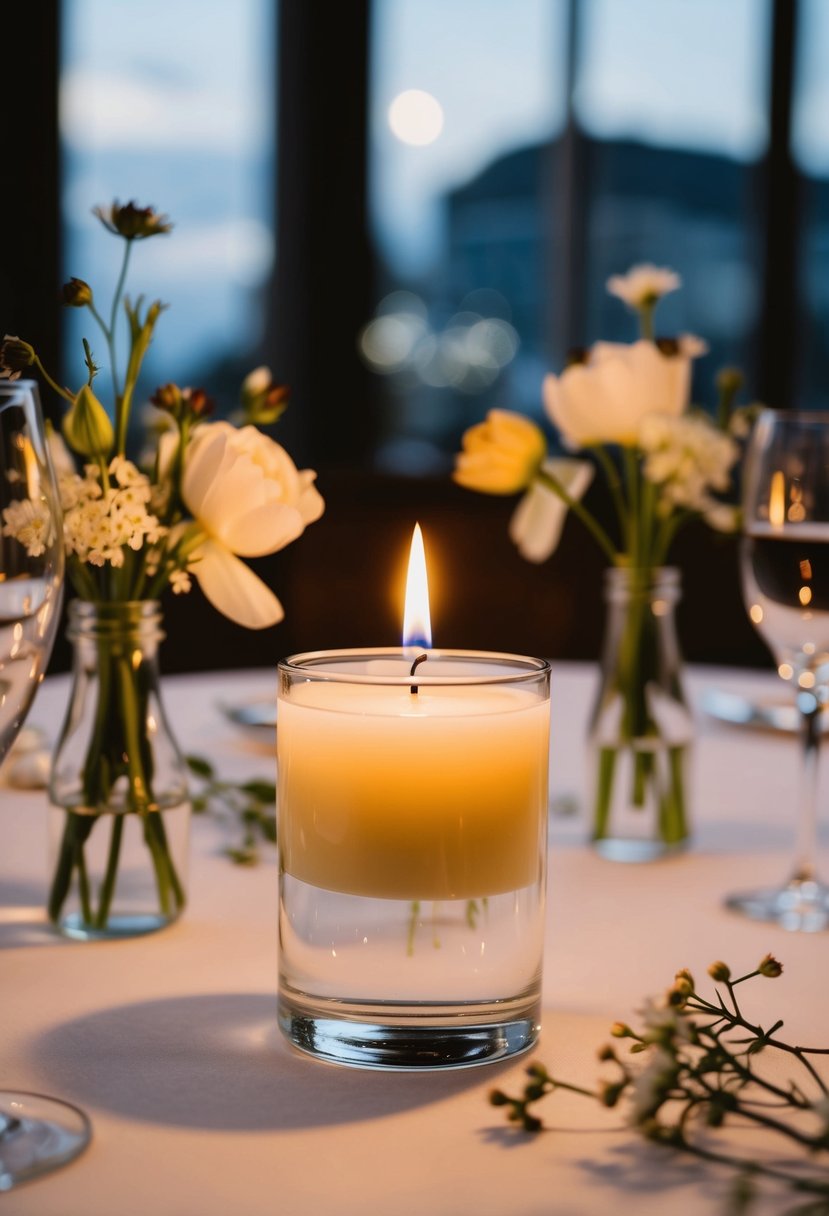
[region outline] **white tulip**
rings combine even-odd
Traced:
[[[644,339],[631,344],[597,343],[591,348],[587,361],[570,366],[559,376],[549,375],[544,379],[543,392],[545,410],[569,448],[576,449],[595,444],[617,444],[632,446],[636,444],[642,419],[649,414],[681,415],[688,405],[691,375],[691,359],[706,349],[697,338],[681,338],[676,353],[665,354],[653,343]]]
[[[214,607],[234,621],[249,628],[263,628],[277,623],[285,615],[281,603],[269,588],[237,556],[257,557],[275,552],[297,538],[307,525],[321,517],[325,503],[313,484],[316,474],[311,470],[298,470],[285,449],[251,425],[237,429],[225,422],[203,424],[194,431],[185,454],[181,496],[205,538],[193,553],[189,569]]]

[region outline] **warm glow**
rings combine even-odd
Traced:
[[[764,615],[762,606],[758,604],[753,604],[750,608],[749,612],[750,618],[754,624],[758,624],[762,623]]]
[[[783,472],[779,470],[773,473],[771,481],[769,504],[769,521],[774,528],[782,528],[786,519],[785,488],[785,481]]]
[[[432,644],[428,584],[423,537],[419,524],[415,524],[411,546],[407,578],[403,630],[403,647],[417,650],[430,649]]]
[[[806,606],[811,602],[812,596],[812,592],[810,587],[803,585],[799,591],[799,598],[801,606]]]
[[[436,98],[425,91],[412,89],[402,92],[393,99],[388,112],[388,120],[391,131],[401,142],[414,146],[425,146],[434,142],[440,136],[444,122],[443,110]]]

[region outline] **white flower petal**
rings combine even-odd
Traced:
[[[260,578],[226,548],[217,542],[208,539],[195,555],[188,572],[196,577],[206,597],[217,610],[238,624],[251,629],[262,629],[276,624],[283,619],[284,611],[280,602]]]
[[[539,563],[548,559],[558,546],[568,510],[567,505],[558,494],[540,481],[534,481],[520,501],[513,514],[509,527],[510,537],[526,560]],[[580,501],[593,479],[593,466],[585,461],[553,459],[544,462],[542,468],[558,481],[573,499]]]
[[[227,519],[222,527],[214,532],[218,540],[232,552],[244,557],[256,557],[275,552],[283,548],[301,535],[305,525],[298,509],[278,502],[273,502],[256,508],[243,515]]]

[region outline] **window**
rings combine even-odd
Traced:
[[[829,363],[829,127],[826,120],[829,109],[829,80],[825,68],[829,47],[829,8],[818,0],[802,0],[799,11],[799,30],[793,119],[792,152],[798,176],[799,199],[803,218],[799,228],[798,273],[799,298],[797,333],[799,338],[796,383],[792,398],[803,407],[824,409],[828,408],[826,367]]]
[[[274,5],[265,0],[77,0],[64,0],[60,105],[63,160],[64,275],[86,277],[101,300],[109,300],[118,268],[112,242],[90,212],[94,204],[133,200],[169,214],[175,225],[175,237],[149,241],[134,252],[129,290],[169,303],[145,363],[144,389],[149,393],[161,380],[200,384],[232,400],[262,338],[264,288],[273,270],[274,76]],[[82,332],[96,345],[87,314],[67,314],[65,359],[69,381],[77,382]]]
[[[762,167],[768,146],[771,0],[580,0],[576,3],[425,3],[414,0],[376,0],[373,11],[370,193],[373,234],[379,263],[376,312],[361,336],[362,356],[383,382],[382,427],[375,450],[378,466],[400,472],[445,471],[463,428],[495,404],[540,415],[540,385],[545,371],[562,366],[568,347],[605,339],[630,340],[632,320],[605,292],[606,279],[640,260],[670,265],[682,274],[685,289],[659,312],[664,332],[696,331],[708,339],[712,351],[700,369],[699,398],[711,401],[714,371],[726,363],[752,367],[762,310],[764,245]]]
[[[386,381],[375,461],[389,471],[426,472],[444,468],[447,450],[465,424],[497,397],[533,409],[545,356],[545,271],[541,254],[544,209],[549,187],[540,151],[563,127],[566,117],[566,7],[546,0],[518,0],[508,5],[496,0],[380,0],[373,9],[370,127],[370,213],[378,260],[376,313],[363,332],[360,349],[368,365]]]

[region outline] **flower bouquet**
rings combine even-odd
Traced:
[[[738,372],[724,370],[718,378],[720,398],[716,420],[689,406],[692,361],[707,349],[696,337],[654,339],[653,314],[661,296],[681,286],[678,276],[668,269],[640,265],[609,280],[608,289],[638,313],[642,334],[633,344],[597,343],[590,350],[576,352],[561,376],[547,375],[543,388],[544,407],[567,449],[591,455],[592,460],[549,457],[544,433],[532,420],[511,411],[495,410],[465,434],[453,477],[463,486],[490,494],[524,493],[512,517],[509,533],[524,557],[537,563],[550,558],[558,543],[568,509],[577,515],[611,562],[605,589],[610,608],[600,688],[590,728],[593,757],[592,838],[606,856],[630,860],[651,858],[682,845],[687,836],[687,766],[692,729],[681,686],[681,666],[673,622],[673,608],[679,596],[679,572],[664,568],[676,532],[696,516],[720,531],[734,531],[739,520],[736,508],[723,500],[739,450],[738,439],[748,431],[748,410],[732,408],[742,380]],[[615,513],[615,531],[607,528],[581,502],[598,466],[606,479]]]
[[[105,229],[122,243],[120,272],[110,307],[102,314],[89,283],[73,277],[61,290],[64,305],[86,310],[103,338],[109,358],[110,408],[106,409],[97,392],[99,369],[84,338],[85,381],[76,391],[62,386],[46,369],[31,344],[7,335],[0,350],[0,375],[13,379],[34,370],[66,404],[61,436],[53,432],[50,441],[62,501],[67,569],[77,598],[69,606],[69,635],[74,644],[74,683],[68,713],[53,760],[50,794],[59,822],[48,915],[59,928],[77,938],[125,935],[160,927],[179,916],[185,901],[183,870],[189,809],[186,767],[167,724],[157,687],[157,645],[162,636],[159,598],[168,586],[174,594],[187,593],[194,578],[214,608],[249,629],[271,626],[284,616],[278,598],[240,558],[271,554],[296,539],[324,508],[312,470],[298,470],[285,450],[256,427],[276,422],[286,405],[286,393],[263,367],[249,374],[241,389],[242,426],[208,420],[213,407],[203,390],[166,384],[151,397],[155,421],[148,450],[135,462],[126,455],[141,368],[164,305],[124,294],[133,245],[171,232],[170,222],[151,208],[115,204],[94,209]],[[4,532],[25,544],[33,543],[21,520],[4,519]],[[123,364],[118,351],[119,327],[125,324],[127,341]],[[135,857],[126,854],[128,835],[134,836]]]

